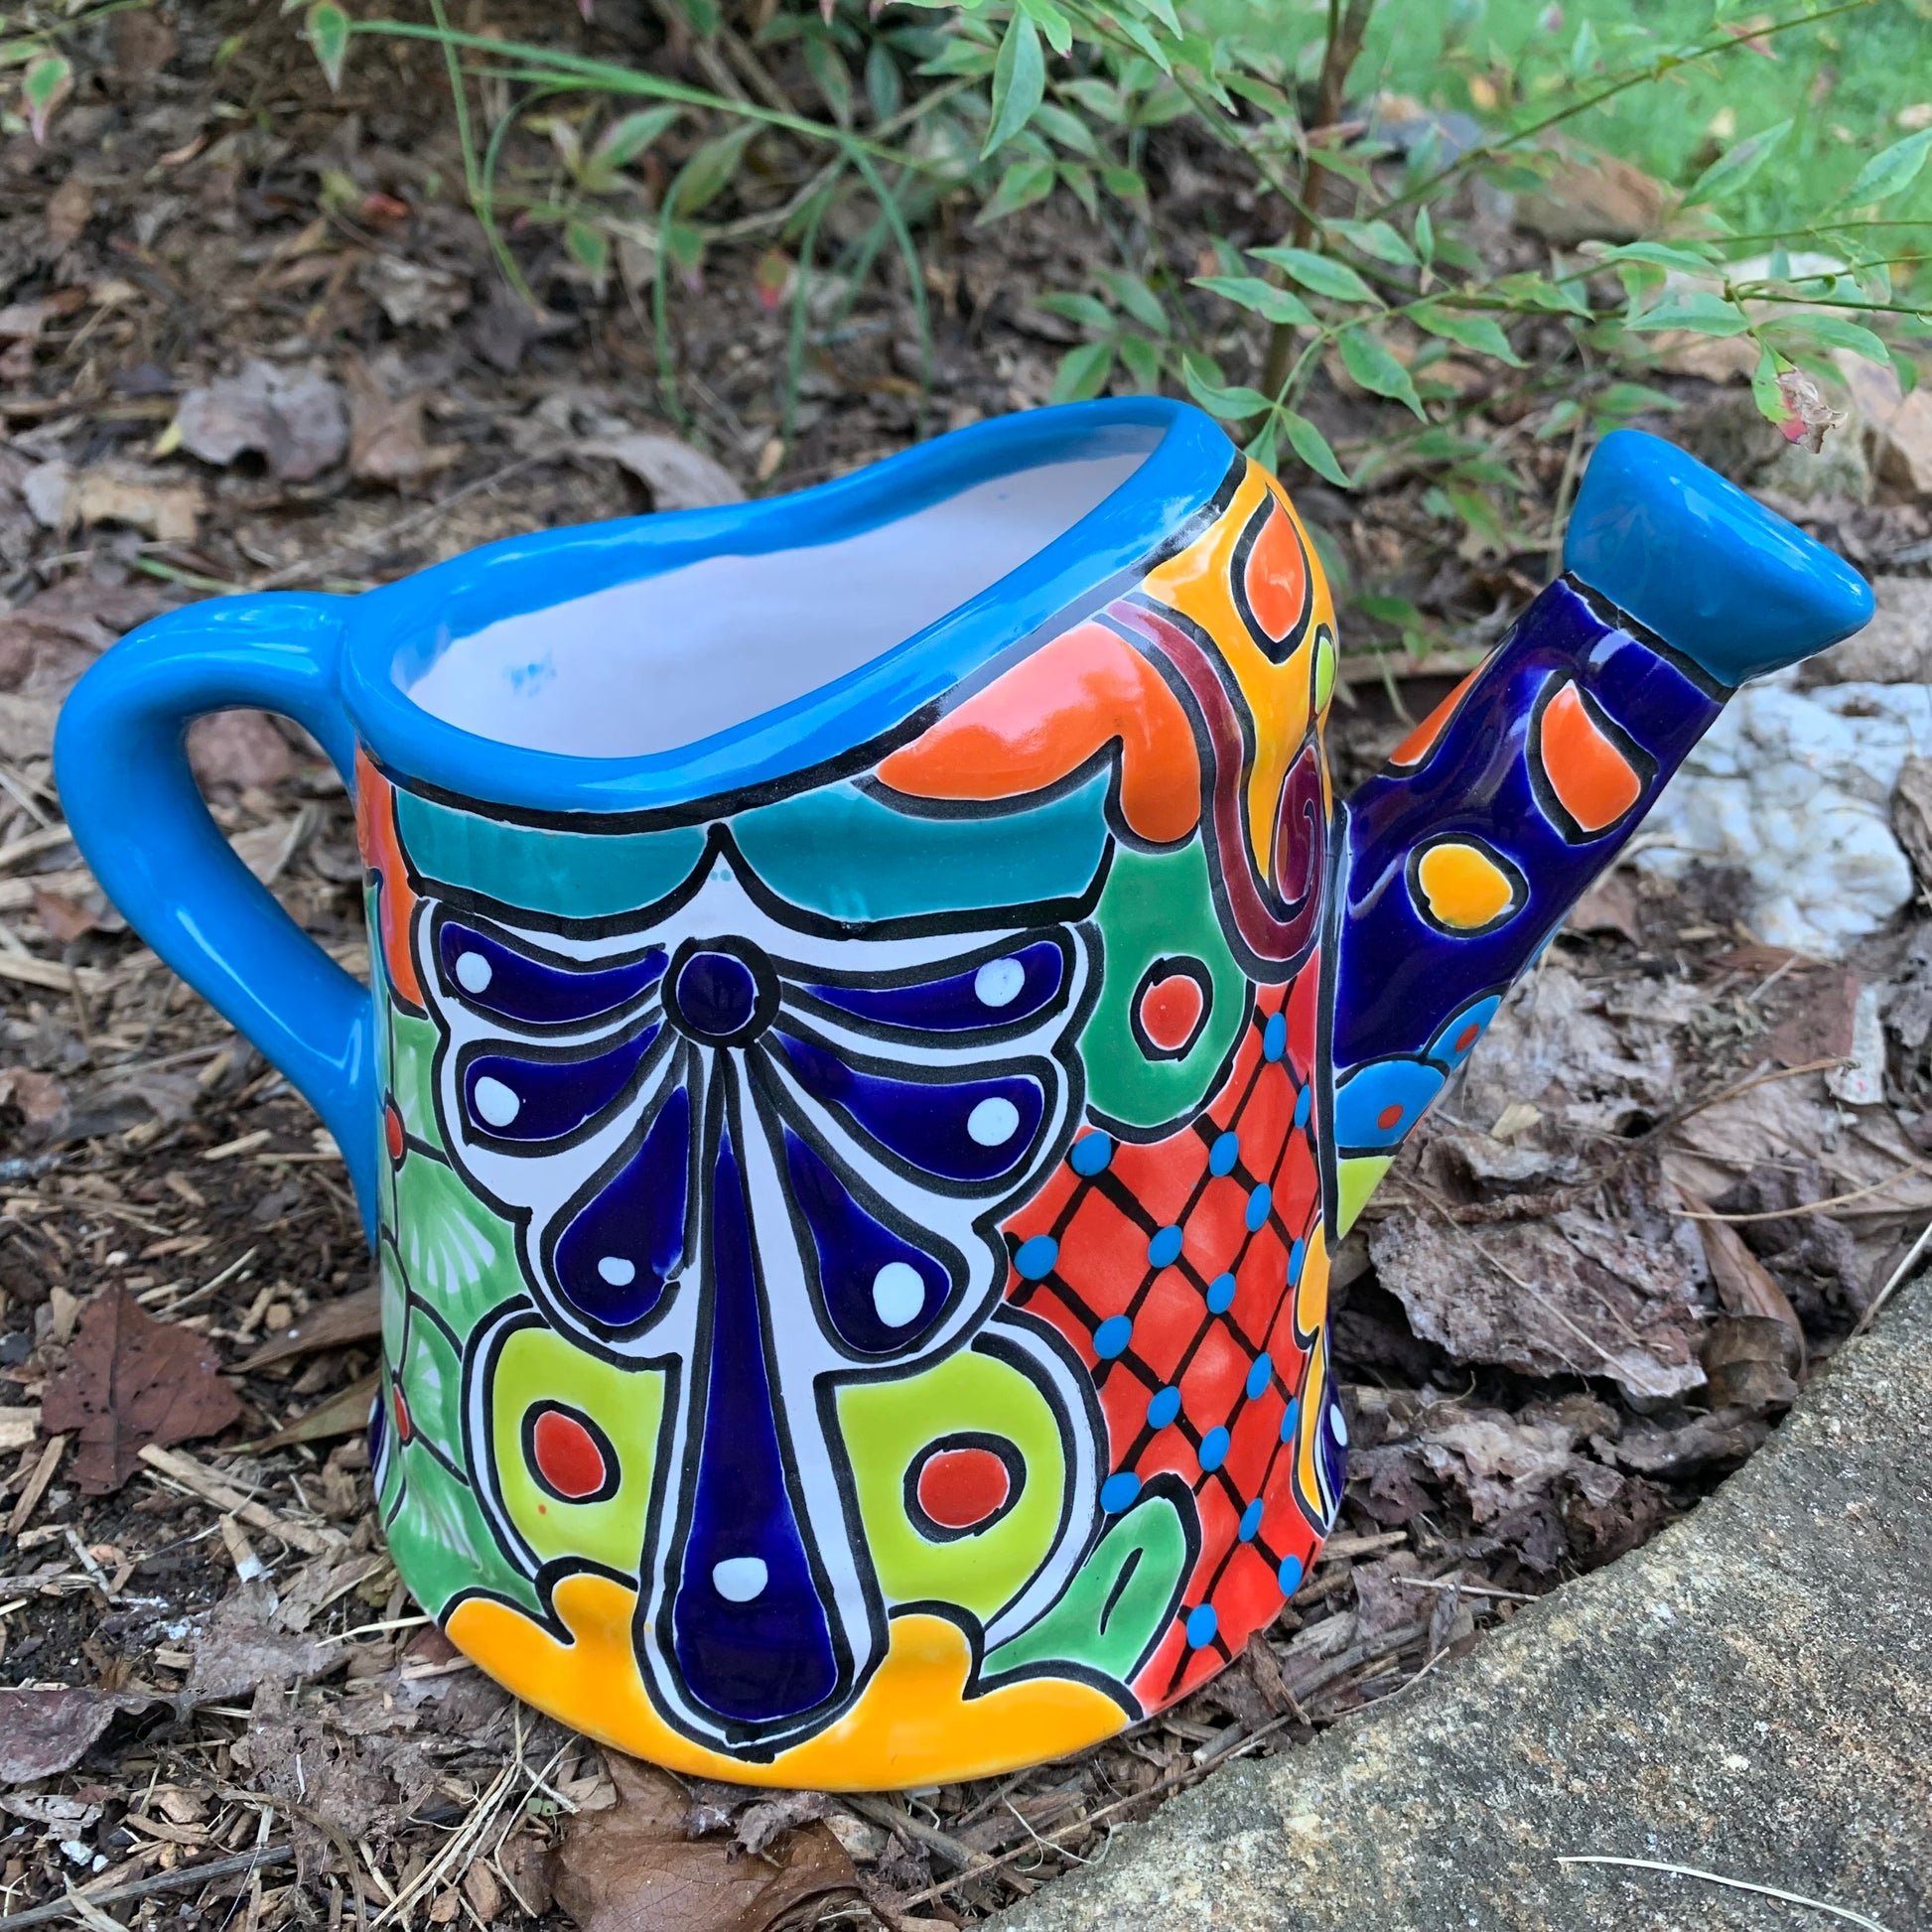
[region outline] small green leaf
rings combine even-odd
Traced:
[[[1625,327],[1636,333],[1677,330],[1713,337],[1727,337],[1741,334],[1751,326],[1749,319],[1737,305],[1710,291],[1690,291],[1667,299],[1641,315],[1626,321]]]
[[[671,191],[677,214],[686,218],[702,210],[721,194],[735,177],[745,150],[756,130],[756,124],[748,122],[703,144],[694,152],[674,180]]]
[[[1317,318],[1298,296],[1255,276],[1206,276],[1193,278],[1192,284],[1256,314],[1273,326],[1319,327]]]
[[[1918,385],[1920,376],[1916,361],[1909,355],[1894,347],[1891,354],[1891,365],[1899,382],[1902,396],[1911,394]]]
[[[1591,400],[1591,413],[1601,419],[1625,420],[1644,413],[1677,411],[1684,406],[1678,399],[1663,391],[1636,382],[1617,382],[1609,385]]]
[[[1189,390],[1208,412],[1223,420],[1244,421],[1265,413],[1271,408],[1270,400],[1254,388],[1239,385],[1223,386],[1211,381],[1199,371],[1192,356],[1183,362],[1183,373]]]
[[[1355,270],[1342,263],[1310,250],[1287,246],[1272,246],[1249,250],[1254,257],[1281,267],[1297,282],[1316,293],[1341,301],[1375,303],[1379,300]]]
[[[1146,184],[1142,176],[1129,168],[1112,166],[1100,170],[1100,182],[1109,194],[1132,207],[1145,209],[1149,200]]]
[[[1426,305],[1409,310],[1409,319],[1428,333],[1483,354],[1493,356],[1513,366],[1524,366],[1500,325],[1492,316],[1434,305]]]
[[[851,127],[853,115],[853,92],[850,74],[836,46],[828,35],[813,33],[804,38],[802,52],[807,69],[839,127]]]
[[[51,117],[73,87],[71,64],[60,53],[49,52],[39,56],[28,65],[23,79],[22,88],[31,133],[35,143],[44,145]]]
[[[1080,345],[1069,350],[1060,362],[1049,398],[1053,403],[1086,400],[1099,395],[1112,371],[1116,353],[1115,344],[1108,339]]]
[[[1909,135],[1884,149],[1864,166],[1837,205],[1843,207],[1863,207],[1889,199],[1911,184],[1921,172],[1932,149],[1932,126]]]
[[[1626,261],[1642,262],[1664,269],[1675,269],[1693,274],[1709,275],[1717,264],[1715,250],[1709,253],[1682,246],[1650,241],[1641,241],[1593,250],[1596,261],[1606,265]]]
[[[1100,160],[1100,151],[1092,132],[1077,114],[1052,102],[1043,102],[1035,109],[1033,123],[1058,146],[1092,160]]]
[[[883,39],[874,39],[868,51],[864,78],[869,107],[875,124],[889,120],[901,110],[904,98],[903,81],[899,66]]]
[[[1017,11],[1002,42],[993,74],[990,127],[980,157],[985,160],[1024,128],[1044,97],[1045,62],[1038,31],[1030,15]]]
[[[1416,266],[1418,259],[1416,252],[1402,235],[1385,220],[1333,220],[1328,223],[1329,228],[1340,234],[1355,248],[1373,258],[1398,267]]]
[[[1582,404],[1573,398],[1565,398],[1557,403],[1534,433],[1536,441],[1548,441],[1574,426],[1585,413]]]
[[[1761,350],[1751,378],[1753,398],[1760,413],[1767,421],[1780,426],[1790,418],[1792,413],[1784,397],[1779,383],[1780,367],[1779,359],[1768,346]]]
[[[609,237],[602,229],[579,217],[573,217],[565,225],[565,244],[568,254],[595,277],[602,277],[608,269],[610,252]]]
[[[1088,294],[1073,292],[1058,292],[1040,296],[1033,306],[1045,313],[1058,317],[1096,334],[1111,334],[1115,327],[1115,316],[1098,299]]]
[[[349,18],[337,0],[315,0],[308,10],[305,23],[307,36],[332,91],[339,89],[343,75],[350,30]]]
[[[988,224],[1043,199],[1050,194],[1055,182],[1055,170],[1049,161],[1028,160],[1015,163],[1006,170],[993,196],[982,208],[977,218],[977,225]]]
[[[1282,429],[1297,456],[1314,473],[1338,487],[1347,488],[1351,486],[1348,479],[1326,438],[1311,421],[1295,411],[1284,408],[1279,412]]]
[[[1406,404],[1421,420],[1426,418],[1410,372],[1375,335],[1362,326],[1345,330],[1337,339],[1337,345],[1345,370],[1363,388]]]
[[[1033,20],[1056,54],[1063,56],[1070,51],[1072,43],[1072,26],[1066,14],[1051,0],[1018,0],[1019,9]]]
[[[1057,179],[1075,196],[1092,220],[1098,222],[1100,215],[1098,195],[1094,185],[1092,171],[1083,164],[1061,162],[1056,169]]]
[[[1765,165],[1790,131],[1793,121],[1787,119],[1756,135],[1734,145],[1700,175],[1684,198],[1684,207],[1716,201],[1736,193]]]
[[[607,184],[621,170],[635,161],[665,132],[675,123],[684,110],[675,106],[659,106],[624,115],[606,129],[594,146],[586,166],[586,175]]]
[[[1097,271],[1100,279],[1111,293],[1122,311],[1156,335],[1165,336],[1170,332],[1169,320],[1162,303],[1142,279],[1127,272],[1102,268]]]
[[[1436,240],[1432,218],[1426,207],[1418,209],[1414,225],[1414,245],[1418,256],[1425,268],[1435,260]]]
[[[1874,332],[1840,315],[1827,312],[1802,312],[1777,318],[1761,327],[1761,336],[1781,346],[1810,345],[1830,348],[1842,348],[1881,366],[1890,366],[1892,352]]]
[[[1162,352],[1160,345],[1144,337],[1129,335],[1121,339],[1119,345],[1121,359],[1139,388],[1146,393],[1156,393],[1161,386]]]

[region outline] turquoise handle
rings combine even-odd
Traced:
[[[374,1010],[371,994],[302,931],[234,855],[209,815],[191,773],[184,741],[191,720],[212,711],[247,706],[286,715],[310,730],[351,786],[355,736],[340,695],[338,672],[346,600],[296,593],[221,599],[156,618],[114,646],[80,680],[63,708],[55,743],[56,777],[73,838],[103,890],[150,947],[257,1046],[315,1107],[345,1155],[367,1227],[374,1219],[377,1138]]]

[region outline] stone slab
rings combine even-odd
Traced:
[[[1217,1772],[1142,1826],[1124,1829],[1099,1864],[1056,1880],[995,1922],[1006,1932],[1130,1928],[1135,1932],[1449,1932],[1449,1928],[1790,1932],[1848,1922],[1792,1904],[1649,1871],[1559,1864],[1563,1855],[1611,1855],[1692,1866],[1832,1903],[1891,1932],[1932,1928],[1932,1287],[1920,1284],[1829,1367],[1765,1449],[1697,1511],[1633,1555],[1528,1608],[1471,1652],[1297,1751]]]

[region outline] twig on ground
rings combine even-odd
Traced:
[[[1559,1856],[1559,1865],[1588,1864],[1627,1867],[1692,1878],[1720,1886],[1773,1898],[1818,1911],[1872,1932],[1887,1932],[1887,1928],[1872,1918],[1846,1907],[1775,1887],[1670,1863],[1601,1855]]]

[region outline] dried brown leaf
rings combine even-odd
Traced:
[[[117,1288],[95,1298],[84,1310],[66,1365],[49,1380],[44,1398],[44,1423],[49,1433],[72,1432],[76,1440],[70,1472],[84,1494],[106,1494],[120,1488],[134,1471],[140,1449],[151,1443],[166,1446],[218,1434],[240,1418],[240,1401],[218,1374],[218,1358],[207,1340],[194,1331],[150,1318],[125,1290]]]
[[[375,1285],[316,1306],[236,1364],[236,1373],[250,1373],[309,1352],[373,1339],[381,1332],[380,1289]]]
[[[744,500],[744,488],[716,460],[673,437],[652,432],[633,432],[602,439],[587,446],[587,453],[611,458],[645,484],[658,511],[727,504]]]
[[[87,1689],[0,1689],[0,1782],[11,1784],[52,1776],[71,1768],[119,1713],[146,1710],[159,1701],[152,1695]]]
[[[185,394],[177,418],[183,448],[203,461],[226,467],[247,451],[261,455],[275,475],[289,481],[309,481],[342,460],[348,446],[348,423],[341,388],[316,370],[286,370],[258,358],[250,358],[236,374]]]
[[[380,1371],[370,1371],[252,1447],[258,1452],[357,1434],[368,1426],[370,1405],[380,1386]]]
[[[351,475],[360,481],[400,484],[416,483],[450,466],[460,453],[454,447],[431,448],[424,440],[422,394],[392,397],[378,378],[360,358],[351,358],[343,365],[349,404],[349,465]]]
[[[201,784],[268,788],[287,780],[295,766],[290,745],[267,716],[259,711],[235,709],[207,714],[190,725],[188,751],[192,769]]]
[[[662,1772],[614,1754],[608,1761],[621,1798],[616,1807],[573,1820],[553,1858],[550,1877],[557,1901],[585,1932],[763,1932],[808,1897],[859,1888],[856,1870],[835,1837],[822,1823],[792,1833],[768,1860],[730,1854],[728,1846],[714,1839],[691,1841],[683,1835],[688,1799],[674,1780]]]

